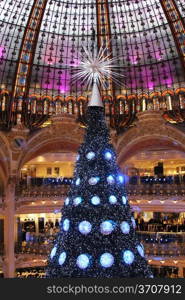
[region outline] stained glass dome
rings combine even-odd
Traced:
[[[97,48],[104,44],[108,49],[113,57],[118,57],[118,66],[120,74],[126,74],[122,84],[118,86],[113,83],[109,83],[107,90],[103,92],[104,96],[114,101],[129,96],[131,100],[136,96],[145,94],[145,99],[151,95],[174,94],[180,90],[184,92],[185,83],[185,3],[181,0],[85,0],[35,0],[0,0],[0,89],[10,95],[11,99],[22,97],[23,101],[34,97],[39,101],[45,99],[49,100],[76,99],[87,97],[89,93],[80,81],[72,83],[71,78],[74,68],[80,64],[80,59],[83,55],[83,46],[93,47]],[[21,104],[16,101],[13,105],[12,111],[16,111]],[[45,115],[52,112],[53,107],[45,108]],[[26,104],[28,112],[34,108]],[[129,106],[124,109],[129,111]],[[39,110],[38,106],[35,110]]]

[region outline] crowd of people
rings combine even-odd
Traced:
[[[138,231],[155,232],[185,232],[185,219],[181,220],[175,219],[164,219],[162,218],[157,220],[153,219],[153,218],[148,221],[145,221],[143,217],[136,219],[137,229]]]
[[[166,266],[152,266],[152,271],[154,278],[158,277],[163,278],[178,278],[178,268],[174,267]]]
[[[35,222],[27,222],[27,224],[23,223],[21,234],[21,242],[26,242],[26,243],[30,242],[35,243],[44,243],[48,238],[56,236],[57,233],[59,232],[60,228],[59,220],[57,218],[55,222],[55,223],[50,220],[46,222],[43,228],[41,229],[39,229],[39,233],[37,234],[36,235]]]

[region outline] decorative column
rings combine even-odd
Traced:
[[[168,22],[168,26],[169,25],[175,42],[177,50],[178,51],[180,60],[185,72],[185,48],[184,37],[185,27],[185,23],[176,4],[174,0],[160,0],[160,2]]]
[[[3,264],[4,274],[5,278],[14,278],[15,276],[15,257],[14,252],[15,234],[15,192],[16,178],[16,176],[9,177],[8,182],[6,188],[5,201],[4,220],[5,224],[4,225],[4,254],[5,252],[4,261],[4,266]]]
[[[111,36],[111,30],[109,12],[109,7],[108,0],[106,0],[102,2],[102,0],[97,0],[96,4],[97,10],[96,8],[97,14],[97,32],[98,46],[99,50],[101,46],[106,46],[107,48],[107,53],[104,54],[106,55],[110,54],[110,57],[112,57],[112,53]],[[110,80],[106,83],[108,84],[107,89],[110,94],[114,97],[113,84],[112,80]],[[107,91],[103,91],[103,94],[107,94]]]
[[[20,49],[19,57],[15,74],[13,87],[12,94],[13,102],[15,101],[12,106],[12,111],[18,111],[17,118],[20,123],[20,118],[22,111],[23,101],[28,95],[31,77],[35,52],[39,34],[42,21],[46,6],[48,0],[35,0],[29,17],[25,31]],[[14,99],[18,98],[16,102]]]
[[[35,221],[35,231],[37,237],[39,234],[39,224],[38,217],[36,214]]]
[[[184,272],[183,271],[184,267],[182,265],[181,267],[179,263],[178,268],[178,277],[180,278],[184,278]]]

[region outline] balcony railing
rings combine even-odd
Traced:
[[[185,256],[185,233],[174,233],[162,232],[158,233],[144,232],[137,232],[138,238],[143,243],[145,250],[146,255],[151,255],[158,256],[156,255],[165,256]],[[20,254],[20,253],[25,254],[31,254],[48,255],[52,247],[55,236],[48,236],[43,243],[38,241],[34,242],[33,241],[27,242],[19,242],[15,244],[15,253]]]
[[[80,123],[85,123],[84,113],[88,102],[86,97],[80,96],[77,98],[72,95],[62,99],[61,96],[56,96],[54,100],[49,96],[31,95],[26,99],[21,95],[17,95],[16,99],[12,99],[11,94],[6,90],[0,90],[0,116],[1,118],[0,127],[4,129],[9,129],[21,121],[27,128],[34,129],[39,127],[53,115],[57,115],[62,113],[74,115]],[[132,124],[137,112],[154,111],[162,111],[165,119],[170,122],[181,123],[185,120],[185,106],[184,102],[185,96],[184,88],[178,89],[174,92],[174,90],[167,90],[162,93],[158,92],[151,92],[151,94],[142,94],[138,95],[134,94],[126,96],[124,95],[118,95],[113,99],[111,96],[107,95],[103,97],[106,115],[107,120],[111,127],[116,129],[118,132],[131,125]]]
[[[146,182],[148,181],[143,182],[139,177],[137,183],[134,183],[130,180],[125,183],[125,188],[128,195],[138,195],[169,196],[185,196],[185,181],[179,181],[179,183],[175,183],[174,179],[170,184],[165,182],[159,183],[161,181],[155,182]],[[70,188],[70,184],[57,184],[56,185],[54,181],[52,184],[42,184],[28,185],[18,184],[16,188],[16,194],[17,198],[21,197],[26,198],[34,198],[65,197]]]
[[[48,256],[50,252],[52,247],[52,243],[38,243],[28,242],[26,243],[15,243],[15,253],[18,254],[31,254],[44,255]]]
[[[18,186],[16,190],[16,195],[17,197],[30,198],[36,198],[34,199],[41,198],[60,197],[62,197],[61,198],[66,196],[69,190],[69,185],[62,185],[60,186],[41,186],[37,187],[37,186],[24,187]]]

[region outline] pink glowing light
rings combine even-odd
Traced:
[[[153,90],[154,89],[154,85],[153,82],[149,82],[148,84],[148,88],[149,90]]]
[[[3,46],[0,46],[0,59],[4,57],[5,49]]]
[[[134,55],[132,56],[130,56],[130,60],[132,64],[137,64],[138,62],[138,57]]]
[[[63,73],[62,74],[58,73],[62,71],[61,70],[60,68],[51,68],[50,77],[48,80],[47,77],[48,77],[47,70],[45,70],[44,77],[46,81],[47,82],[43,82],[42,87],[43,88],[49,90],[56,90],[62,94],[65,94],[70,91],[70,84],[71,76],[68,70],[63,71]]]
[[[163,58],[162,54],[159,52],[155,52],[155,58],[159,61],[161,61]]]

